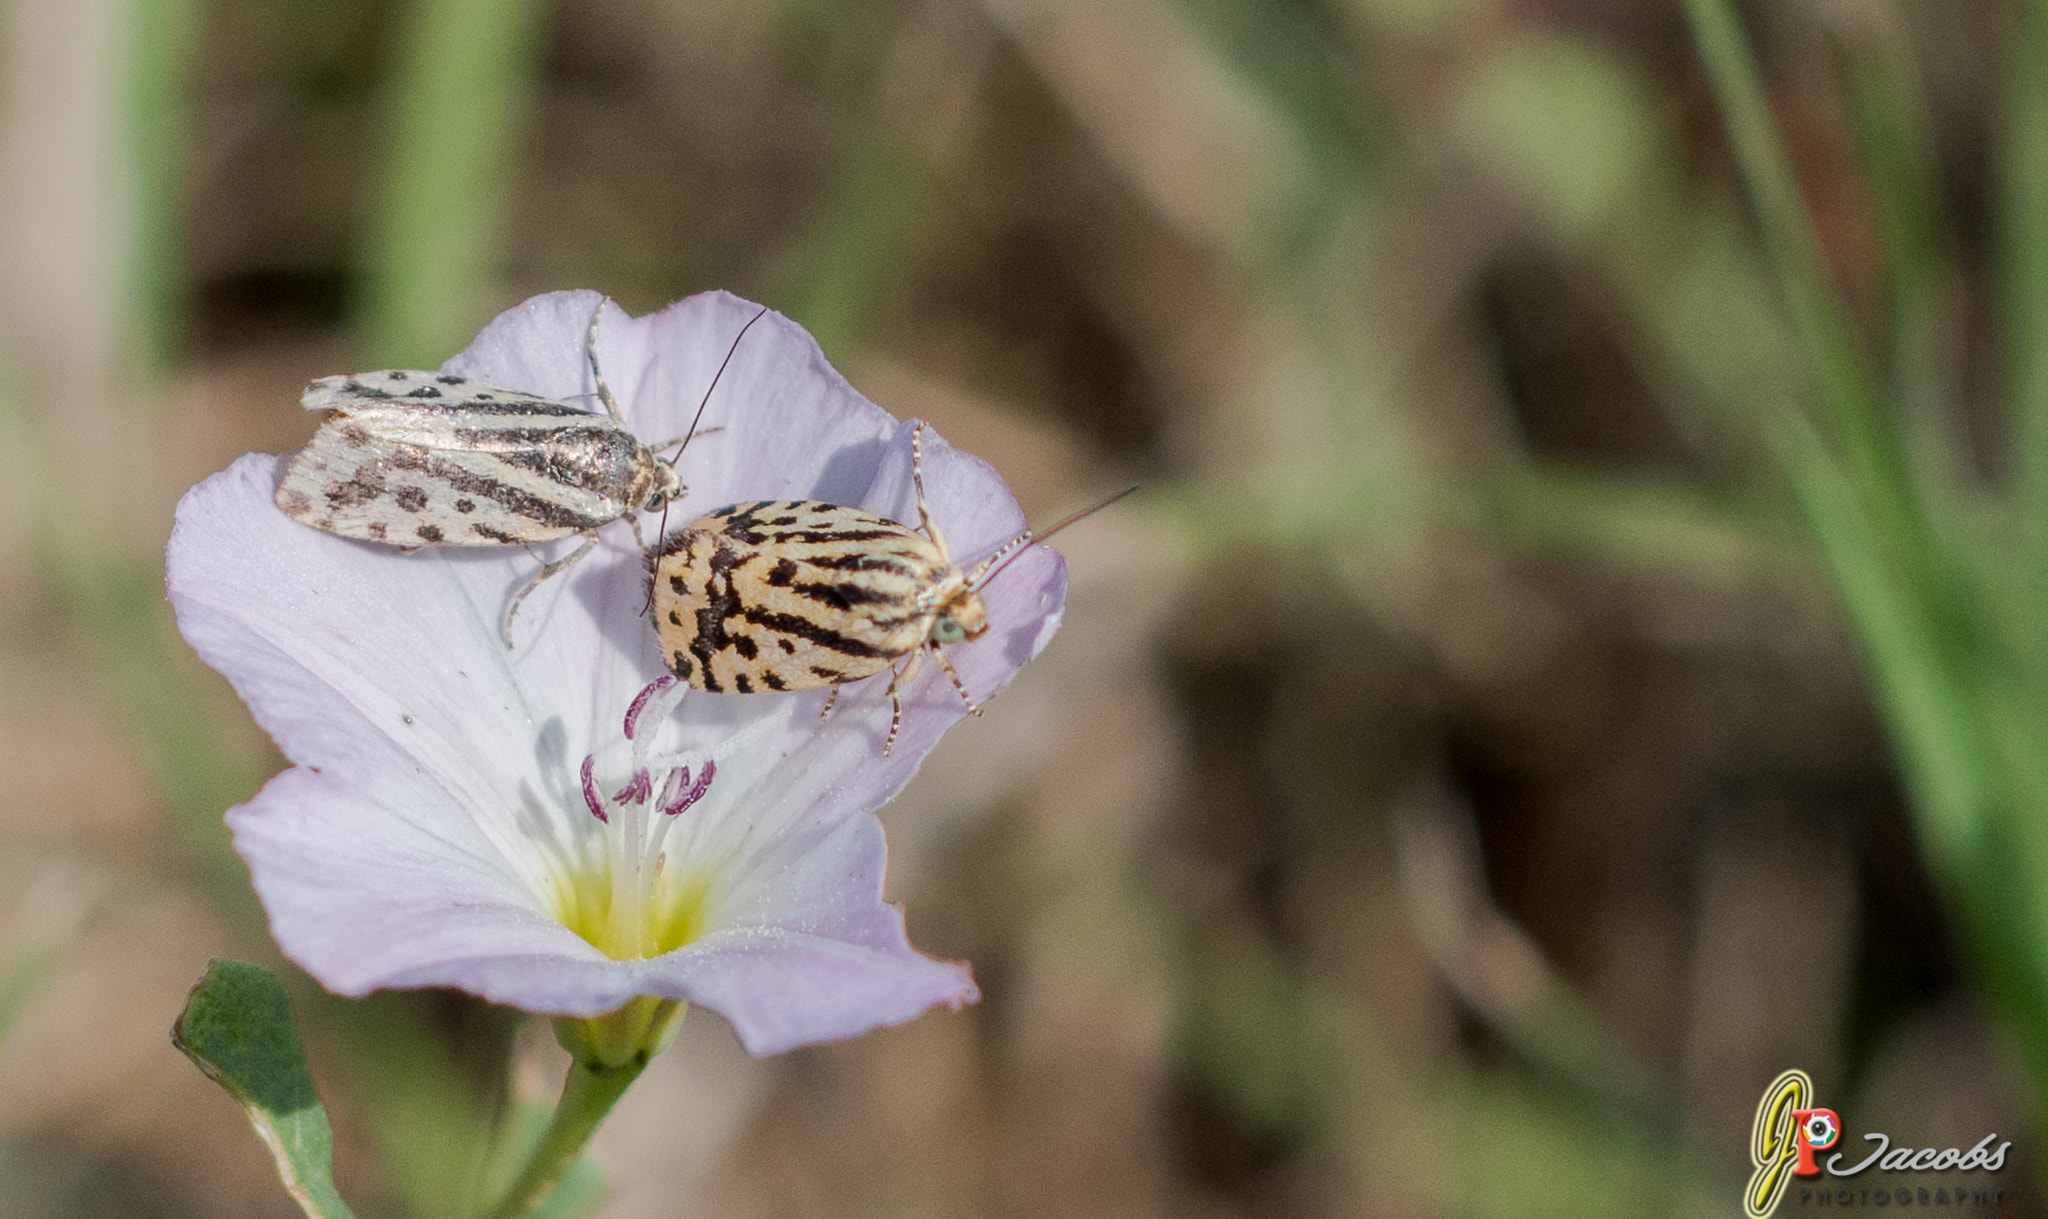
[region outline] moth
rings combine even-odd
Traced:
[[[293,520],[339,535],[404,547],[530,545],[581,533],[583,544],[562,559],[546,563],[507,603],[500,629],[506,645],[512,647],[512,624],[521,603],[542,583],[588,555],[602,527],[624,516],[638,530],[635,511],[658,511],[688,492],[670,461],[657,455],[678,440],[647,447],[627,426],[599,368],[596,342],[602,304],[589,325],[587,352],[604,415],[575,405],[449,374],[409,370],[389,370],[321,378],[309,383],[300,399],[305,410],[330,412],[310,442],[293,458],[278,487],[274,503]]]
[[[916,678],[928,654],[946,673],[971,715],[981,711],[941,646],[979,639],[989,630],[988,608],[980,590],[1014,555],[1130,491],[1067,518],[1036,537],[1027,529],[966,572],[954,564],[944,535],[929,513],[922,482],[922,423],[912,431],[913,474],[919,523],[915,529],[855,508],[808,500],[760,501],[723,507],[667,535],[649,556],[655,628],[666,667],[691,687],[712,692],[752,693],[833,687],[822,714],[829,716],[841,686],[889,671],[892,717],[883,755],[892,752],[902,720],[901,692]]]

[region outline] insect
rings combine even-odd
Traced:
[[[917,676],[927,653],[941,666],[972,715],[981,711],[941,646],[981,638],[989,629],[988,608],[979,590],[1018,552],[1131,492],[1126,491],[1064,520],[1036,537],[1027,529],[965,573],[953,563],[945,538],[927,509],[922,477],[922,422],[912,432],[913,474],[920,525],[915,529],[858,509],[814,501],[761,501],[724,507],[666,536],[649,557],[656,631],[666,667],[694,689],[747,693],[834,687],[822,714],[829,716],[842,685],[890,671],[891,723],[883,754],[891,753],[902,723],[901,691]]]
[[[507,648],[512,646],[512,622],[521,604],[541,583],[578,562],[595,546],[598,529],[624,516],[638,532],[634,511],[658,511],[688,491],[670,462],[657,454],[677,441],[647,447],[629,430],[598,366],[597,339],[602,304],[589,325],[587,352],[604,415],[564,402],[447,374],[394,369],[311,381],[301,397],[305,410],[332,412],[288,467],[274,497],[279,509],[296,521],[342,536],[388,543],[413,551],[426,546],[532,545],[580,533],[585,539],[573,553],[542,567],[507,603],[500,630]]]

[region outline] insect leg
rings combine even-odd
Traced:
[[[564,558],[544,565],[512,598],[505,611],[501,630],[503,641],[508,649],[513,646],[512,627],[514,618],[524,600],[544,581],[568,568],[586,556],[596,544],[597,536],[594,531],[585,534],[583,543],[574,551]]]
[[[831,687],[827,700],[821,712],[820,719],[821,723],[829,719],[841,691],[843,687],[835,685]]]
[[[611,418],[616,422],[624,423],[622,414],[602,375],[598,358],[598,329],[604,306],[610,302],[608,297],[603,297],[591,320],[587,342],[587,352],[596,386],[596,393]]]
[[[889,756],[898,737],[902,718],[902,703],[897,689],[900,678],[899,674],[891,682],[887,690],[887,695],[891,705],[891,722],[883,753],[884,758]]]
[[[892,679],[886,691],[892,707],[891,726],[882,756],[889,756],[899,734],[902,717],[902,703],[899,691],[910,684],[921,670],[924,648],[912,650],[902,661],[900,670],[892,667]]]
[[[920,422],[914,427],[912,438],[913,460],[913,477],[916,496],[916,504],[922,527],[929,531],[931,524],[922,476],[922,446],[921,442],[924,425]]]
[[[946,540],[929,513],[922,476],[922,434],[926,426],[920,421],[914,427],[912,437],[913,461],[913,477],[916,495],[916,506],[920,519],[920,527],[938,549],[941,555],[950,558]]]
[[[974,702],[957,671],[942,649],[935,645],[931,645],[930,650],[933,656],[949,678],[965,704],[969,714],[977,716],[982,715],[982,706]]]

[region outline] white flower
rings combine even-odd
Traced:
[[[207,662],[227,677],[294,765],[227,818],[283,951],[329,988],[352,996],[383,988],[451,986],[534,1012],[594,1017],[644,995],[699,1004],[723,1014],[755,1055],[853,1035],[978,997],[966,965],[928,959],[909,947],[901,912],[880,899],[886,851],[874,811],[894,796],[964,707],[935,665],[910,690],[894,755],[880,753],[890,711],[879,681],[845,688],[830,721],[819,722],[824,691],[720,696],[665,683],[645,607],[646,573],[627,526],[613,525],[587,560],[540,587],[521,609],[513,651],[499,640],[500,612],[538,562],[521,548],[400,551],[329,535],[289,520],[272,505],[281,459],[252,454],[191,490],[180,504],[168,554],[168,584],[181,631]],[[908,428],[857,395],[795,323],[769,313],[745,335],[711,398],[701,434],[677,462],[690,491],[670,526],[744,499],[816,498],[914,523]],[[759,309],[727,294],[702,294],[641,320],[608,306],[600,330],[602,365],[629,424],[649,443],[681,435],[734,338]],[[577,291],[536,297],[501,316],[443,370],[550,397],[575,399],[592,392],[584,336],[599,296]],[[994,694],[1048,641],[1058,623],[1066,582],[1058,555],[1039,547],[986,589],[993,629],[984,640],[948,649],[977,699]],[[993,469],[927,435],[924,461],[929,501],[959,560],[972,561],[1022,530],[1021,513]]]

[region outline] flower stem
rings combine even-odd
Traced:
[[[555,1114],[515,1183],[489,1215],[490,1219],[513,1219],[533,1213],[568,1173],[592,1134],[652,1058],[671,1043],[687,1007],[678,1001],[642,997],[607,1015],[590,1019],[558,1018],[555,1023],[557,1038],[573,1058]]]
[[[582,1148],[611,1108],[644,1068],[644,1061],[609,1068],[597,1063],[579,1061],[571,1064],[560,1103],[547,1129],[522,1172],[499,1205],[490,1212],[493,1219],[512,1219],[532,1213],[559,1183],[581,1153]]]

